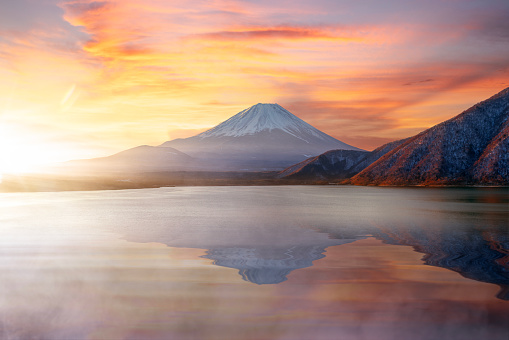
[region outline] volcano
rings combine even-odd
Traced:
[[[281,170],[288,166],[333,149],[354,150],[361,150],[336,139],[317,129],[277,104],[264,104],[260,103],[242,111],[216,126],[195,136],[183,139],[177,139],[163,143],[160,147],[172,147],[193,157],[201,160],[205,167],[217,170],[250,170],[254,171],[267,170]]]
[[[294,164],[332,149],[353,150],[361,150],[338,140],[315,128],[277,104],[257,104],[242,111],[216,126],[193,137],[168,141],[158,146],[140,146],[106,157],[84,160],[77,160],[64,163],[59,168],[75,173],[144,173],[193,171],[218,172],[238,171],[247,172],[280,171]]]

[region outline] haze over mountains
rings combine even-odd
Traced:
[[[64,165],[71,168],[78,173],[103,172],[101,173],[118,172],[140,172],[171,171],[182,170],[191,168],[196,164],[196,160],[192,157],[171,147],[166,148],[142,145],[118,153],[110,156],[86,160],[79,160],[68,162]]]
[[[168,141],[159,146],[142,146],[130,149],[108,157],[86,160],[74,161],[67,164],[77,168],[84,168],[88,171],[113,172],[196,171],[268,171],[281,170],[293,164],[332,149],[361,150],[340,141],[315,128],[277,104],[264,104],[260,103],[242,111],[211,129],[192,137]]]

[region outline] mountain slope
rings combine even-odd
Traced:
[[[474,165],[473,172],[473,180],[480,183],[507,183],[509,176],[509,119],[506,119],[500,131],[485,149],[481,156]]]
[[[408,140],[382,157],[351,179],[351,183],[362,185],[372,184],[379,185],[419,185],[480,184],[509,184],[509,159],[508,155],[509,149],[509,87],[487,100],[477,104],[455,117],[424,131]]]
[[[402,144],[406,140],[401,140],[386,144],[370,152],[365,151],[343,150],[332,150],[289,167],[279,173],[279,178],[297,179],[306,180],[335,180],[348,178],[356,174],[385,154],[396,147]]]
[[[190,138],[173,140],[163,143],[162,147],[173,147],[194,157],[205,159],[211,168],[229,170],[280,170],[290,165],[332,149],[361,150],[344,143],[324,133],[305,122],[277,104],[257,104],[240,112],[213,128]]]
[[[366,151],[344,150],[330,150],[318,156],[312,157],[304,161],[291,166],[280,172],[278,177],[282,178],[308,180],[322,180],[334,178],[347,178],[359,171],[355,171],[355,165],[365,160],[370,153]]]
[[[195,166],[197,162],[194,158],[173,148],[167,147],[157,147],[144,145],[129,149],[107,157],[79,160],[67,162],[62,165],[61,169],[73,169],[73,172],[82,172],[86,173],[95,172],[140,172],[163,171],[178,170]]]

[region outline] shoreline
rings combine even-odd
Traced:
[[[370,184],[364,185],[349,183],[348,179],[336,183],[329,180],[310,180],[277,178],[277,172],[273,171],[267,172],[169,172],[147,173],[115,174],[100,174],[84,176],[37,174],[11,175],[4,175],[0,187],[0,193],[31,192],[87,191],[144,189],[168,187],[213,186],[278,186],[305,185],[377,187],[416,188],[509,188],[509,184],[480,184],[476,183],[468,184],[403,184],[399,185],[389,184]]]

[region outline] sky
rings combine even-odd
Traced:
[[[119,0],[111,1],[67,0],[0,0],[0,173],[35,170],[38,164],[84,158],[101,157],[140,145],[158,145],[168,140],[192,136],[216,125],[242,110],[258,103],[277,103],[324,132],[344,142],[369,151],[387,142],[411,136],[453,116],[509,86],[509,0],[276,0]]]

